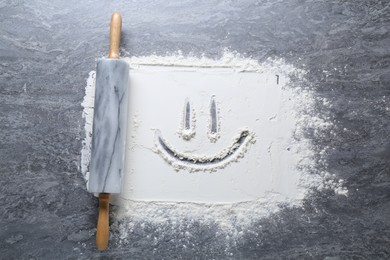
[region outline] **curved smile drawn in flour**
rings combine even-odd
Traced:
[[[246,128],[240,130],[238,135],[233,140],[230,145],[221,150],[220,152],[213,155],[204,155],[178,151],[163,138],[160,130],[156,130],[154,143],[158,154],[178,171],[181,169],[187,169],[191,171],[214,171],[219,168],[223,168],[227,165],[238,160],[244,156],[250,143],[255,143],[255,136],[253,132]],[[219,136],[217,133],[219,130],[219,125],[217,122],[216,104],[213,95],[210,107],[211,116],[210,127],[208,134],[210,142],[214,143]],[[184,112],[184,118],[182,126],[182,133],[181,135],[184,140],[188,140],[193,137],[194,133],[186,134],[193,129],[190,125],[190,104],[188,100],[186,102]]]

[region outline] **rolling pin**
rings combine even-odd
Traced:
[[[119,59],[119,50],[122,21],[121,14],[116,12],[111,15],[110,32],[110,46],[108,58],[101,59],[97,62],[94,108],[92,140],[90,168],[90,176],[88,184],[88,192],[99,194],[99,208],[96,239],[97,248],[101,251],[105,250],[108,246],[109,232],[109,207],[110,193],[120,193],[124,164],[127,121],[128,99],[129,67],[127,63]]]

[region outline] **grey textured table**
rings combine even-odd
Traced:
[[[388,108],[390,101],[390,3],[386,1],[363,0],[339,1],[292,0],[288,1],[124,1],[26,1],[0,1],[0,259],[87,259],[91,258],[114,259],[288,259],[390,259],[390,112]],[[96,252],[94,241],[94,231],[96,219],[96,199],[86,191],[85,183],[79,170],[81,143],[84,134],[81,102],[89,71],[95,69],[97,58],[106,55],[108,39],[107,26],[110,14],[117,9],[124,15],[122,48],[133,55],[163,54],[179,50],[197,55],[205,54],[210,57],[219,57],[225,47],[262,61],[269,57],[281,57],[301,69],[305,63],[311,88],[316,95],[327,97],[333,108],[325,110],[319,103],[316,109],[321,113],[328,113],[338,125],[335,138],[327,131],[319,138],[307,132],[319,152],[325,144],[333,149],[326,155],[330,171],[344,180],[349,192],[349,197],[338,196],[331,192],[319,192],[307,198],[302,209],[284,209],[273,217],[260,220],[253,227],[254,232],[244,234],[240,241],[226,252],[224,239],[216,236],[214,228],[192,225],[194,246],[178,247],[169,237],[157,245],[136,227],[125,245],[118,243],[118,234],[113,234],[109,250],[103,253]],[[160,232],[151,225],[147,233]],[[345,134],[343,128],[353,129]]]

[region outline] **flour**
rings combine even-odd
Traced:
[[[217,169],[222,169],[231,163],[236,162],[241,158],[243,158],[250,144],[256,143],[255,134],[248,129],[240,129],[240,133],[231,141],[231,145],[225,148],[217,154],[212,155],[202,154],[183,153],[174,149],[167,141],[162,138],[160,132],[156,130],[155,138],[155,142],[157,149],[155,152],[162,156],[166,162],[170,164],[177,172],[184,169],[190,172],[204,171],[213,172]]]
[[[185,56],[179,51],[169,56],[163,56],[155,55],[135,57],[127,57],[122,59],[129,63],[131,68],[130,70],[137,69],[142,66],[157,66],[193,68],[195,67],[202,68],[230,68],[237,72],[255,72],[260,73],[265,72],[272,73],[279,77],[291,75],[302,77],[305,73],[303,70],[295,68],[293,65],[287,64],[282,58],[276,59],[269,58],[260,65],[256,60],[242,56],[241,54],[226,49],[220,59],[212,59],[205,56],[200,57],[190,56]]]
[[[184,56],[180,51],[170,56],[161,56],[155,55],[127,58],[123,58],[130,64],[132,68],[136,68],[143,65],[156,65],[169,66],[184,67],[221,68],[233,68],[238,71],[244,71],[261,72],[265,70],[270,69],[258,64],[257,60],[250,59],[243,57],[238,53],[232,52],[228,50],[225,50],[221,58],[217,60],[211,59],[204,56],[200,58],[198,57]],[[269,58],[269,62],[275,63],[283,63],[283,60],[274,61]],[[294,68],[291,66],[287,65],[291,70]]]
[[[154,232],[151,240],[163,241],[164,238],[172,236],[177,239],[182,243],[192,240],[191,235],[187,234],[181,238],[178,234],[187,232],[191,233],[194,223],[198,223],[205,226],[216,225],[219,233],[231,238],[233,242],[240,239],[257,220],[275,213],[280,209],[274,206],[280,203],[277,199],[275,194],[269,194],[267,200],[263,200],[222,205],[187,203],[151,202],[128,201],[118,197],[115,203],[121,205],[114,213],[115,220],[113,226],[114,230],[119,230],[121,243],[126,243],[129,237],[136,227],[147,230],[147,226],[152,225],[163,232]],[[300,203],[295,200],[283,201],[288,205],[297,205]]]
[[[318,115],[314,106],[316,101],[322,101],[325,106],[330,106],[326,99],[315,97],[311,91],[304,87],[290,85],[289,78],[294,77],[305,82],[305,71],[298,69],[281,59],[270,59],[260,64],[255,60],[244,57],[237,53],[226,51],[222,57],[216,60],[205,57],[190,57],[184,56],[179,52],[169,56],[152,56],[124,58],[130,65],[130,70],[138,70],[146,66],[185,68],[190,70],[195,67],[202,68],[228,68],[237,73],[246,72],[267,74],[269,79],[273,78],[275,82],[283,91],[283,102],[286,106],[273,114],[269,114],[267,121],[273,122],[290,120],[293,124],[293,130],[282,140],[271,140],[267,143],[249,129],[250,137],[240,149],[238,156],[217,166],[223,168],[231,164],[239,164],[242,157],[256,145],[266,145],[271,170],[281,167],[274,152],[283,150],[292,154],[291,166],[297,176],[294,191],[289,196],[282,192],[269,190],[265,192],[254,200],[243,201],[235,203],[195,203],[175,201],[168,202],[160,201],[144,201],[136,199],[129,199],[130,195],[126,192],[113,198],[113,203],[118,206],[114,214],[114,223],[111,227],[118,232],[122,243],[126,243],[127,239],[132,233],[135,227],[142,227],[149,224],[159,226],[165,233],[168,225],[176,232],[183,232],[182,241],[189,241],[192,234],[186,234],[186,224],[196,221],[203,225],[211,223],[216,223],[221,232],[234,243],[247,231],[256,220],[277,212],[281,205],[292,207],[300,207],[303,198],[309,194],[312,189],[319,190],[332,190],[337,194],[347,196],[348,192],[343,185],[343,180],[337,180],[335,175],[324,170],[318,172],[317,168],[320,163],[322,169],[326,169],[326,147],[318,153],[305,135],[309,128],[319,139],[324,132],[334,126],[329,117],[325,115]],[[84,107],[83,116],[86,120],[81,161],[81,171],[88,182],[88,169],[91,145],[95,72],[91,71],[87,81],[86,92],[82,105]],[[202,171],[206,168],[198,165],[189,169],[187,164],[182,163],[167,156],[158,144],[153,148],[147,148],[161,155],[167,164],[171,165],[175,170],[187,170],[196,176],[197,169]],[[196,161],[210,161],[214,158],[221,158],[231,151],[231,146],[216,154],[198,154],[198,158],[191,153],[182,153],[172,144],[166,141],[179,157],[185,157],[192,158]],[[191,102],[191,127],[186,130],[184,118],[178,132],[181,137],[187,141],[196,139],[195,128],[196,120],[194,116],[205,112],[195,113]],[[134,126],[129,134],[136,142],[136,132],[142,124],[142,118],[137,115],[130,120]],[[205,134],[215,142],[220,138],[219,133],[213,133],[209,131]],[[217,102],[218,116],[218,129],[222,127],[220,123],[220,110]],[[157,237],[150,238],[158,241],[164,239],[164,233]],[[126,183],[129,192],[135,189],[134,185]],[[269,183],[278,182],[273,175]],[[135,174],[133,169],[128,169],[129,175]],[[131,149],[137,149],[137,144],[133,143]],[[233,138],[230,146],[236,145]],[[157,129],[152,129],[153,133],[158,133]],[[291,129],[279,129],[288,131]],[[211,172],[217,169],[211,168]]]
[[[87,81],[87,85],[85,89],[85,95],[82,103],[83,111],[82,116],[85,120],[85,124],[84,128],[85,132],[85,137],[82,144],[81,157],[81,172],[88,183],[89,177],[89,164],[91,156],[92,135],[93,123],[94,100],[95,86],[95,78],[96,72],[92,70],[89,74],[89,77]]]

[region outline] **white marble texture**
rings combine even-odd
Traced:
[[[129,67],[127,63],[121,60],[111,59],[102,59],[98,61],[96,75],[95,99],[93,128],[92,147],[90,170],[90,177],[88,185],[88,191],[96,193],[119,193],[121,190],[121,183],[124,161],[127,121],[128,100],[127,96],[128,92]]]

